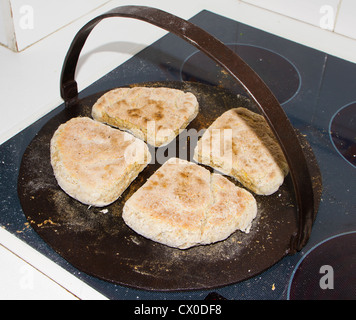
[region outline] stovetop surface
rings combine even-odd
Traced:
[[[264,80],[278,99],[294,127],[301,131],[312,147],[319,164],[323,180],[323,193],[319,209],[309,242],[301,252],[284,258],[274,266],[260,275],[237,284],[214,290],[227,299],[319,299],[356,298],[356,280],[354,272],[356,265],[356,114],[356,65],[352,63],[206,11],[202,11],[190,20],[221,40],[238,53]],[[0,225],[87,283],[110,299],[204,299],[212,290],[188,292],[153,292],[122,287],[90,276],[76,269],[52,250],[29,225],[22,210],[17,194],[17,177],[22,156],[27,146],[42,126],[52,117],[63,109],[63,104],[0,146]],[[243,94],[224,72],[195,48],[172,34],[168,34],[81,92],[82,97],[123,85],[140,82],[178,80],[197,81],[225,87]],[[333,271],[334,288],[323,279]]]

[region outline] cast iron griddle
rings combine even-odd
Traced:
[[[156,243],[137,234],[124,224],[121,214],[125,201],[162,165],[158,162],[150,164],[138,177],[114,204],[103,208],[88,207],[69,197],[57,184],[50,162],[50,140],[59,125],[76,116],[91,116],[91,107],[103,93],[99,93],[82,100],[75,108],[63,111],[48,122],[30,144],[25,152],[20,169],[18,189],[22,206],[28,220],[39,235],[63,257],[81,271],[108,281],[132,287],[154,290],[181,290],[211,288],[235,283],[260,273],[288,254],[291,235],[297,231],[297,217],[292,184],[289,175],[279,191],[271,196],[256,196],[258,207],[258,214],[248,235],[238,231],[226,240],[215,244],[183,250],[175,249]],[[200,106],[200,111],[196,119],[188,126],[187,130],[194,128],[198,131],[207,127],[220,115],[234,106],[253,107],[247,99],[220,88],[197,83],[185,82],[160,82],[140,84],[146,86],[164,86],[191,92],[197,96]],[[178,155],[184,143],[191,150],[190,142],[195,143],[194,139],[187,139],[183,133],[172,142]],[[317,165],[311,151],[307,157],[315,174],[315,190],[319,192],[321,183]],[[172,146],[159,148],[161,152],[172,150]],[[236,180],[231,179],[236,185],[241,186]],[[303,145],[310,150],[304,140]],[[158,152],[156,148],[150,151]]]
[[[43,239],[76,268],[99,278],[122,285],[149,290],[193,290],[217,287],[235,283],[260,273],[274,264],[286,255],[295,253],[305,245],[309,237],[320,199],[321,191],[321,177],[313,153],[306,140],[294,130],[275,97],[259,77],[235,54],[218,40],[196,26],[184,20],[159,10],[147,7],[127,6],[114,9],[92,20],[79,31],[69,50],[63,67],[61,81],[61,93],[67,108],[51,119],[39,132],[24,153],[19,174],[18,191],[23,210],[31,225]],[[55,179],[50,163],[50,140],[58,126],[76,116],[90,116],[92,106],[104,92],[79,100],[77,86],[74,78],[76,65],[82,48],[92,29],[103,19],[111,17],[126,17],[139,19],[171,31],[196,46],[227,70],[230,75],[245,89],[252,100],[236,95],[225,89],[191,82],[146,83],[140,85],[151,86],[163,86],[189,91],[196,95],[200,104],[200,113],[187,129],[204,130],[222,113],[234,107],[243,106],[263,114],[280,143],[290,167],[290,174],[277,192],[271,196],[257,196],[258,214],[248,235],[237,231],[226,240],[209,246],[202,246],[184,250],[174,249],[148,240],[138,235],[124,224],[121,214],[124,203],[162,164],[157,162],[149,165],[115,203],[105,208],[88,207],[71,198],[60,189]],[[182,144],[186,143],[186,150],[192,150],[197,139],[187,139],[182,133],[174,142],[178,152],[174,156],[179,156]],[[156,152],[163,152],[162,148],[151,149],[154,158]],[[189,152],[186,159],[191,160]]]

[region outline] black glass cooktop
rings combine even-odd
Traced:
[[[229,299],[356,299],[354,271],[356,263],[355,247],[356,240],[356,65],[352,63],[206,11],[202,11],[190,20],[221,40],[238,53],[264,80],[278,99],[292,123],[308,140],[317,158],[322,174],[324,188],[319,210],[309,242],[302,251],[292,256],[288,256],[260,275],[236,284],[214,290],[219,295]],[[89,276],[76,269],[54,252],[29,226],[21,208],[17,194],[17,180],[19,167],[23,153],[29,143],[44,124],[65,107],[61,105],[52,112],[0,146],[0,226],[12,233],[106,296],[111,299],[205,299],[213,290],[188,292],[155,292],[126,288]],[[79,94],[83,97],[112,88],[133,83],[153,81],[197,81],[235,90],[237,94],[245,94],[232,85],[232,81],[226,73],[192,46],[172,34],[168,34],[124,63]]]

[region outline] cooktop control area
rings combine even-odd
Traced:
[[[88,275],[73,267],[46,244],[29,225],[22,210],[17,194],[17,179],[22,156],[27,146],[46,122],[63,109],[62,105],[5,143],[0,146],[0,199],[1,203],[0,225],[110,299],[205,299],[211,297],[213,292],[227,299],[356,299],[356,280],[354,272],[356,265],[356,193],[356,65],[332,56],[206,11],[202,11],[190,20],[221,40],[238,54],[255,70],[271,89],[281,104],[294,127],[300,131],[310,144],[316,156],[323,177],[323,194],[309,242],[301,252],[284,258],[275,265],[261,274],[236,284],[221,288],[190,292],[154,292],[123,287]],[[222,69],[194,47],[172,34],[168,34],[102,78],[79,94],[83,97],[113,88],[134,83],[157,81],[196,81],[226,88],[237,94],[245,94]]]

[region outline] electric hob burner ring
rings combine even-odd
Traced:
[[[231,49],[236,53],[258,74],[271,90],[282,106],[292,100],[300,91],[302,80],[299,70],[289,59],[278,53],[272,50],[258,46],[240,43],[226,43],[225,45]],[[196,81],[225,88],[228,88],[237,94],[245,94],[242,88],[236,85],[236,81],[220,66],[212,60],[201,51],[195,51],[185,59],[180,70],[180,76],[182,81]]]
[[[339,109],[332,117],[329,126],[329,134],[332,144],[340,156],[355,168],[356,168],[356,105],[356,101],[346,105]]]
[[[161,10],[139,6],[126,6],[116,8],[88,22],[76,35],[65,58],[61,78],[61,95],[65,103],[66,108],[47,122],[28,146],[23,156],[18,179],[18,194],[24,212],[33,229],[67,261],[83,272],[114,283],[142,289],[167,291],[204,289],[236,283],[262,272],[276,263],[286,255],[295,253],[303,248],[308,241],[321,197],[322,182],[318,164],[307,140],[293,128],[278,101],[258,75],[236,54],[213,36],[191,23]],[[58,126],[74,117],[91,115],[91,108],[104,91],[79,100],[77,83],[74,79],[79,56],[89,34],[100,21],[112,17],[125,17],[143,20],[177,35],[204,52],[222,65],[249,94],[251,107],[262,112],[285,153],[290,172],[279,192],[259,199],[260,213],[264,213],[263,222],[248,235],[252,238],[247,247],[240,247],[239,233],[222,242],[216,243],[213,247],[223,246],[228,251],[212,250],[208,247],[200,246],[189,251],[175,250],[137,235],[124,224],[121,214],[124,203],[160,166],[158,162],[148,165],[118,200],[109,206],[108,214],[103,214],[100,208],[88,208],[64,193],[59,187],[50,164],[50,141]],[[135,84],[142,86],[164,86],[191,92],[197,96],[201,109],[197,116],[188,126],[198,131],[209,126],[217,117],[235,105],[248,106],[245,98],[226,89],[194,82],[171,81],[164,83]]]
[[[291,300],[333,300],[340,299],[345,300],[347,299],[356,300],[356,231],[336,235],[325,240],[316,245],[305,254],[294,270],[288,288],[288,294],[287,298]]]

